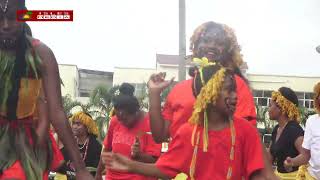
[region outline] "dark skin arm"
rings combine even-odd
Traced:
[[[295,167],[307,164],[311,157],[310,150],[308,150],[302,147],[303,138],[301,137],[299,137],[295,142],[295,146],[297,150],[298,150],[300,154],[294,158],[289,157],[288,156],[284,162],[285,169],[286,168]]]
[[[37,125],[36,132],[38,136],[38,143],[40,144],[44,144],[48,137],[49,127],[50,121],[49,123],[48,111],[47,102],[46,102],[43,89],[41,89],[40,94],[40,96],[37,103],[38,115]]]
[[[138,174],[151,177],[155,177],[163,179],[168,179],[173,178],[166,175],[161,172],[154,164],[144,163],[136,161],[131,160],[128,158],[119,154],[107,152],[103,152],[105,153],[102,153],[102,160],[106,163],[106,167],[109,169],[114,169],[118,171],[129,172]]]
[[[102,159],[102,155],[101,155],[97,169],[96,176],[95,175],[95,180],[102,180],[102,176],[104,171],[105,171],[105,164],[104,164]],[[111,152],[112,150],[111,148],[107,149],[107,148],[103,146],[101,154],[104,152]]]
[[[140,138],[136,137],[135,142],[132,146],[131,149],[131,154],[133,159],[140,162],[151,163],[155,163],[157,159],[157,158],[145,153],[141,152],[140,143],[139,139]]]
[[[42,72],[43,86],[46,99],[48,106],[49,115],[50,121],[56,130],[64,145],[67,151],[70,155],[70,157],[75,166],[77,173],[77,180],[93,180],[93,178],[87,170],[86,171],[85,165],[81,158],[79,150],[77,144],[75,140],[66,116],[63,110],[61,95],[60,78],[59,74],[58,65],[54,55],[52,51],[44,44],[41,44],[35,48],[42,60]]]
[[[284,166],[287,168],[298,166],[300,166],[306,164],[307,164],[311,157],[310,150],[309,150],[302,148],[302,150],[299,155],[294,158],[288,157],[286,159],[284,163]]]
[[[263,144],[263,143],[260,144],[264,147],[262,148],[263,150],[263,156],[264,164],[265,168],[261,171],[263,178],[264,176],[266,180],[279,180],[279,179],[274,173],[272,166],[272,161],[271,163],[269,154]]]
[[[252,180],[266,180],[267,179],[263,174],[262,170],[258,170],[254,172],[250,175],[249,179]]]
[[[173,78],[169,81],[165,81],[165,73],[161,73],[157,74],[153,74],[150,78],[149,83],[148,81],[149,95],[149,102],[150,106],[149,110],[150,118],[150,126],[152,133],[153,138],[156,143],[159,143],[166,142],[170,136],[169,133],[169,128],[170,124],[169,121],[164,120],[161,114],[161,102],[160,95],[162,91],[170,85],[173,81]]]
[[[105,167],[101,159],[100,160],[97,168],[96,177],[95,175],[95,180],[102,180],[102,176],[103,172],[105,169]]]

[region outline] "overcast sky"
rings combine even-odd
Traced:
[[[75,64],[80,68],[108,71],[112,71],[114,67],[134,67],[155,68],[156,53],[167,54],[178,54],[178,0],[26,0],[29,9],[40,10],[55,9],[59,10],[63,9],[74,10],[74,22],[30,22],[34,37],[38,38],[49,46],[54,52],[59,64]],[[187,8],[187,46],[189,42],[189,38],[196,27],[202,23],[211,20],[224,23],[235,29],[240,44],[243,50],[244,59],[248,64],[250,73],[315,76],[320,76],[320,55],[315,49],[320,43],[320,0],[208,0],[186,0]]]

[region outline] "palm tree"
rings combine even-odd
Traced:
[[[266,133],[271,133],[273,126],[274,128],[274,123],[267,117],[268,107],[266,107],[260,106],[256,104],[255,107],[256,105],[257,121],[258,122],[263,123],[264,127],[264,131],[263,134]]]
[[[301,117],[300,116],[301,120],[302,121],[300,121],[303,126],[305,126],[307,120],[309,116],[315,114],[316,112],[312,109],[313,110],[304,107],[300,107],[299,109]]]
[[[136,94],[136,96],[142,109],[147,110],[149,109],[148,97],[149,95],[148,90],[147,83],[144,82],[142,85],[141,89],[143,90],[138,94]]]
[[[67,117],[73,116],[72,115],[72,109],[77,106],[81,106],[81,103],[77,101],[72,100],[71,96],[68,94],[64,96],[62,96],[62,101],[65,114],[66,112]]]
[[[119,88],[119,86],[115,86],[110,88],[106,86],[100,85],[95,88],[92,92],[90,96],[90,102],[88,105],[89,107],[93,107],[94,111],[90,111],[95,115],[95,120],[99,128],[100,137],[99,137],[102,141],[104,138],[106,133],[106,129],[108,128],[110,118],[109,117],[110,112],[112,108],[112,99],[116,94],[116,93]]]

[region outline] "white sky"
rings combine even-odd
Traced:
[[[68,64],[75,64],[82,68],[108,71],[112,71],[114,67],[140,67],[151,68],[155,67],[156,53],[169,54],[178,54],[178,0],[26,0],[29,10],[66,9],[74,10],[74,22],[29,22],[34,36],[48,45],[54,52],[59,63]],[[320,76],[320,54],[316,52],[315,47],[320,44],[320,0],[209,0],[186,0],[187,8],[187,49],[189,44],[188,40],[195,28],[202,23],[211,20],[224,23],[235,29],[239,42],[243,49],[244,59],[248,64],[250,73],[269,74]]]

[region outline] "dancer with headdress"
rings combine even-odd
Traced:
[[[216,64],[201,68],[193,80],[193,92],[196,97],[196,99],[191,118],[178,130],[171,143],[168,151],[161,156],[155,164],[149,164],[133,161],[116,153],[103,153],[102,157],[109,169],[119,170],[162,178],[172,178],[182,172],[189,175],[190,179],[204,180],[213,179],[217,180],[228,179],[257,179],[262,178],[262,170],[264,167],[264,163],[262,155],[262,148],[257,129],[248,122],[234,116],[235,109],[237,103],[235,78],[232,72]]]
[[[292,180],[298,179],[298,167],[287,169],[282,165],[287,156],[293,157],[297,156],[302,150],[302,144],[304,132],[301,126],[299,125],[300,115],[298,107],[298,97],[292,89],[286,87],[282,87],[277,91],[272,92],[272,98],[270,103],[269,112],[269,116],[271,120],[275,120],[279,123],[275,127],[272,132],[272,136],[271,141],[270,150],[272,161],[276,162],[277,166],[276,173],[281,179],[285,179]]]
[[[27,31],[26,23],[22,22],[17,22],[16,14],[17,10],[25,10],[25,0],[0,0],[0,97],[0,180],[16,179],[21,180],[33,180],[48,179],[48,171],[59,166],[63,159],[51,134],[49,134],[49,124],[51,123],[57,131],[72,159],[76,166],[78,180],[89,180],[93,178],[87,170],[86,170],[75,141],[72,135],[72,132],[62,107],[61,98],[60,81],[57,62],[52,52],[46,45],[30,36],[32,31]]]

